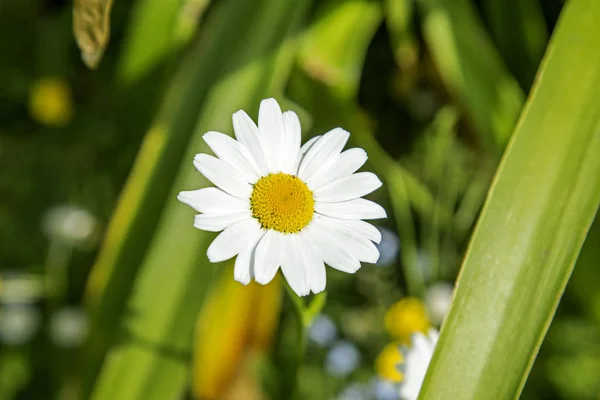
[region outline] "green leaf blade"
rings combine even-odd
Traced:
[[[515,398],[519,396],[535,357],[553,316],[600,201],[600,58],[595,39],[600,35],[600,3],[582,0],[569,3],[566,7],[538,77],[538,82],[519,122],[496,176],[464,261],[454,300],[419,398],[424,399],[450,398],[454,399]]]

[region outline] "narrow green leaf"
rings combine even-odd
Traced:
[[[299,57],[300,64],[310,75],[331,87],[335,94],[345,99],[354,98],[357,94],[364,58],[371,39],[382,19],[382,12],[379,3],[371,0],[329,0],[322,3],[315,21],[303,37]]]
[[[186,109],[186,117],[196,119],[193,139],[180,160],[181,165],[173,187],[168,193],[168,199],[159,220],[157,229],[138,273],[126,314],[121,322],[122,338],[119,344],[112,349],[93,393],[92,399],[160,399],[181,397],[187,380],[194,322],[211,279],[214,268],[206,259],[206,249],[214,235],[196,230],[192,226],[194,212],[176,200],[178,191],[196,189],[209,183],[194,170],[191,162],[195,153],[209,151],[201,137],[208,129],[231,133],[231,114],[241,108],[255,114],[260,98],[281,90],[295,55],[289,45],[280,46],[291,35],[310,3],[298,0],[292,1],[267,0],[250,3],[240,0],[222,2],[215,18],[229,26],[233,23],[237,27],[235,44],[212,36],[211,41],[220,48],[219,59],[227,58],[220,63],[213,59],[209,63],[223,72],[206,93],[199,116],[192,108]],[[204,65],[202,57],[193,67],[194,71],[200,71]],[[239,41],[240,29],[244,29],[246,40]]]
[[[394,56],[397,63],[404,72],[417,66],[419,47],[418,41],[413,30],[414,4],[414,0],[385,0],[384,5],[386,22],[390,35]]]
[[[419,0],[420,9],[423,15],[423,33],[431,55],[444,83],[451,94],[461,106],[474,127],[482,143],[492,154],[500,155],[509,138],[522,107],[525,96],[515,79],[509,74],[491,39],[488,35],[469,0]]]
[[[518,80],[522,88],[527,90],[532,83],[539,63],[543,55],[548,39],[548,32],[540,4],[538,0],[486,0],[483,4],[484,10],[491,27],[493,37],[497,43],[498,47],[508,66]]]
[[[419,398],[424,399],[513,399],[519,396],[537,352],[551,321],[600,202],[600,57],[596,40],[600,35],[600,3],[594,0],[573,0],[566,5],[538,76],[538,82],[519,122],[493,183],[463,264],[454,299]]]
[[[171,56],[175,54],[189,38],[198,25],[198,21],[208,4],[210,0],[174,0],[170,1],[156,0],[141,0],[134,3],[131,20],[129,24],[122,54],[118,64],[117,79],[125,84],[129,85],[146,76],[156,69]]]

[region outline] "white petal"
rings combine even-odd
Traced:
[[[356,259],[363,262],[374,263],[378,260],[380,254],[375,245],[368,239],[360,233],[342,224],[338,224],[336,219],[328,218],[317,215],[313,221],[315,228],[323,232],[340,246],[344,246],[351,255]]]
[[[310,290],[315,294],[325,290],[326,284],[326,271],[324,263],[318,252],[314,247],[314,246],[303,232],[305,231],[299,233],[299,236],[302,248],[302,254],[305,259],[306,264],[308,268],[308,277]]]
[[[299,155],[301,140],[301,127],[299,119],[295,112],[291,111],[287,111],[283,113],[283,122],[285,135],[283,145],[281,163],[281,171],[285,173],[295,175],[297,172],[296,161]]]
[[[183,191],[178,194],[177,199],[183,203],[193,207],[196,211],[204,213],[209,212],[238,211],[249,210],[250,206],[249,201],[238,197],[232,196],[215,187],[210,187],[192,191]]]
[[[260,133],[260,141],[269,169],[270,173],[280,172],[281,159],[283,155],[281,154],[284,140],[284,129],[282,113],[277,101],[272,98],[261,100],[259,112],[258,125]]]
[[[295,170],[298,171],[298,169],[305,155],[308,151],[321,137],[321,135],[318,135],[313,137],[306,142],[300,149],[300,153],[298,157],[297,158],[295,165]]]
[[[255,258],[255,280],[259,283],[264,285],[270,282],[276,274],[281,264],[281,233],[274,230],[268,230],[258,244],[256,249]]]
[[[242,251],[246,247],[248,242],[255,240],[262,232],[259,224],[254,218],[251,218],[235,223],[229,226],[214,239],[207,251],[207,256],[210,262],[219,262],[227,260],[233,257]]]
[[[363,236],[368,239],[378,244],[381,242],[382,236],[381,231],[371,224],[367,222],[360,220],[352,220],[336,219],[336,223],[346,227],[351,230],[355,231]],[[330,218],[324,216],[322,218]]]
[[[265,157],[260,142],[258,128],[252,119],[242,110],[240,110],[234,113],[232,118],[235,135],[237,139],[248,151],[251,155],[254,161],[260,175],[264,176],[268,174],[268,169]]]
[[[194,227],[206,231],[217,232],[221,231],[232,224],[252,217],[250,210],[243,210],[245,211],[231,212],[217,212],[200,214],[195,216],[194,221]]]
[[[325,263],[335,269],[348,273],[355,273],[361,266],[359,261],[350,254],[344,243],[338,243],[337,237],[328,236],[327,232],[318,229],[313,223],[304,230],[307,240],[314,245],[318,253]]]
[[[321,214],[336,218],[345,219],[378,219],[387,217],[385,210],[379,204],[362,198],[336,203],[329,203],[315,202],[315,211]]]
[[[322,135],[319,135],[315,136],[310,139],[303,145],[302,146],[300,150],[300,154],[301,156],[305,155],[308,151],[316,142],[318,140],[322,137]]]
[[[349,133],[341,128],[335,128],[322,136],[308,151],[304,157],[300,165],[298,175],[305,182],[312,178],[313,175],[319,172],[323,165],[332,161],[332,158],[340,154],[349,137]]]
[[[304,296],[310,294],[310,288],[308,283],[306,267],[304,264],[301,252],[298,235],[289,234],[291,235],[282,235],[281,248],[281,269],[289,285],[296,294],[300,296]]]
[[[258,170],[250,153],[238,142],[229,136],[215,131],[210,131],[203,135],[204,140],[219,158],[228,164],[238,172],[240,176],[248,182],[253,184],[259,179]]]
[[[194,163],[195,167],[209,180],[214,184],[229,194],[242,198],[250,198],[252,191],[252,187],[231,167],[223,161],[215,157],[205,154],[198,154],[195,156]]]
[[[376,175],[370,172],[360,172],[339,179],[326,185],[314,192],[314,199],[318,202],[340,202],[359,198],[374,191],[383,184]]]
[[[257,243],[264,235],[265,231],[261,230],[256,240],[249,241],[247,245],[238,255],[235,261],[234,272],[234,279],[242,284],[247,285],[251,280],[254,275],[255,252]]]
[[[368,159],[367,154],[363,149],[357,148],[353,148],[343,152],[325,169],[316,174],[309,180],[306,183],[313,192],[317,190],[321,187],[340,178],[350,175],[357,171]]]

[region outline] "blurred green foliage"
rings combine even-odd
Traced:
[[[84,65],[72,34],[72,3],[60,0],[3,0],[0,9],[0,325],[15,302],[30,305],[41,313],[40,325],[31,339],[17,345],[0,336],[0,399],[89,398],[179,398],[189,397],[193,328],[205,293],[222,268],[205,261],[205,248],[212,235],[192,229],[192,212],[174,201],[176,192],[207,184],[192,168],[193,154],[207,150],[199,138],[207,130],[231,131],[231,113],[242,107],[255,118],[259,99],[275,95],[286,109],[296,109],[303,123],[303,141],[338,125],[352,132],[351,145],[365,148],[370,156],[367,168],[378,173],[386,185],[372,197],[386,207],[391,218],[380,224],[401,242],[386,265],[365,265],[354,277],[328,270],[328,297],[324,311],[337,327],[337,337],[355,345],[361,362],[346,376],[332,376],[326,364],[332,348],[311,342],[300,370],[297,398],[323,399],[335,397],[351,384],[369,388],[375,376],[374,359],[391,339],[384,331],[384,310],[407,294],[421,296],[432,282],[454,282],[470,235],[506,141],[512,131],[564,2],[560,0],[501,1],[497,0],[331,0],[314,2],[267,0],[249,2],[240,0],[116,1],[111,14],[111,39],[98,68],[91,72]],[[587,238],[573,276],[521,398],[535,400],[579,400],[598,399],[600,297],[597,293],[600,229],[597,221]],[[275,398],[285,398],[286,370],[294,361],[294,307],[286,300],[271,354],[251,361],[252,380]],[[82,207],[97,223],[82,241],[66,243],[46,228],[49,212],[60,204]],[[83,346],[63,347],[50,332],[57,309],[69,305],[88,310],[91,334]],[[64,276],[64,297],[8,298],[9,278],[27,273],[43,278],[53,264]],[[48,122],[31,105],[37,92],[44,111],[53,111],[56,123]],[[44,78],[68,90],[38,90]]]

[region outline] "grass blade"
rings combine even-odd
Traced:
[[[509,74],[501,58],[471,4],[469,0],[420,0],[418,4],[423,15],[423,33],[429,50],[443,81],[450,93],[462,107],[475,129],[482,143],[491,153],[499,156],[507,143],[522,107],[525,96],[515,79]]]
[[[488,0],[484,2],[484,10],[491,27],[493,37],[497,43],[500,52],[503,56],[509,68],[515,76],[523,89],[527,90],[532,83],[538,66],[544,53],[548,38],[548,32],[540,4],[538,0]]]
[[[575,0],[566,5],[538,77],[538,82],[519,122],[493,183],[464,261],[455,296],[422,390],[419,399],[513,399],[519,396],[537,352],[550,323],[600,202],[600,63],[596,39],[600,34],[600,3],[592,0]]]

